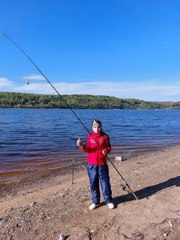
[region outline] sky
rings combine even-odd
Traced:
[[[13,92],[47,94],[57,94],[41,73],[51,82],[61,95],[68,94],[84,94],[114,96],[120,98],[134,98],[149,101],[180,101],[180,0],[168,0],[31,0],[27,1],[21,0],[0,0],[0,92]],[[9,39],[13,40],[30,58],[38,66],[39,70],[31,62]]]

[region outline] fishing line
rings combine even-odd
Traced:
[[[58,95],[65,104],[67,107],[74,115],[81,124],[89,134],[93,137],[91,133],[88,129],[75,112],[63,97],[54,86],[41,70],[37,65],[29,56],[16,42],[5,33],[2,33],[2,36],[7,39],[12,43],[16,46],[15,47],[19,49],[29,60],[33,65],[40,73],[50,85]],[[131,193],[132,193],[136,200],[138,200],[137,196],[135,194],[132,190],[127,182],[119,171],[107,155],[107,158],[115,169],[119,175],[125,183],[126,185],[129,189]],[[98,147],[102,150],[102,149],[94,138],[93,138],[95,141]]]

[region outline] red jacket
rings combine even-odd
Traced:
[[[106,158],[107,154],[111,152],[111,147],[108,135],[103,132],[97,133],[93,132],[89,134],[87,138],[87,145],[80,147],[83,151],[88,153],[88,164],[97,165],[102,165],[106,164]],[[105,154],[102,153],[102,149],[103,150],[106,149],[107,153]]]

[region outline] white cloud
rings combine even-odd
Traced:
[[[0,77],[0,91],[5,91],[3,92],[7,91],[12,88],[14,84],[12,84],[14,83],[6,78]]]
[[[57,90],[61,95],[66,94],[83,94],[102,95],[113,96],[121,98],[133,98],[145,100],[150,101],[180,101],[180,82],[175,82],[170,84],[168,83],[163,83],[155,81],[133,82],[103,82],[96,81],[92,82],[86,82],[68,83],[64,82],[52,83]],[[44,82],[38,81],[38,82],[34,80],[44,80],[44,78],[39,75],[30,75],[22,78],[26,79],[30,79],[35,81],[29,81],[29,85],[25,84],[20,85],[16,85],[11,81],[5,78],[0,78],[0,90],[3,91],[21,92],[26,93],[52,94],[57,94],[54,89],[50,85],[50,84],[45,81]]]
[[[31,75],[24,76],[23,79],[26,80],[45,80],[45,79],[42,75],[34,74],[29,74]]]
[[[43,81],[46,79],[41,75],[33,74],[32,74],[28,75],[23,77],[23,78],[26,82],[28,84],[33,80],[38,81],[36,80],[40,81],[38,80]]]
[[[9,80],[6,78],[0,77],[0,91],[2,88],[2,91],[4,87],[5,89],[11,86],[12,86],[13,83]]]

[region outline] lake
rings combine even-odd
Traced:
[[[79,136],[84,142],[86,141],[87,131],[74,115],[69,109],[0,109],[0,180],[1,184],[15,181],[39,173],[58,171],[72,165],[72,160],[76,160],[80,164],[86,160],[86,154],[81,152],[76,145],[76,140]],[[151,151],[158,150],[162,148],[180,144],[180,110],[90,110],[84,109],[73,110],[90,132],[92,119],[100,119],[103,124],[103,129],[110,137],[112,148],[112,153],[108,156],[113,160],[115,156],[122,155],[128,158],[134,155],[141,154]]]

